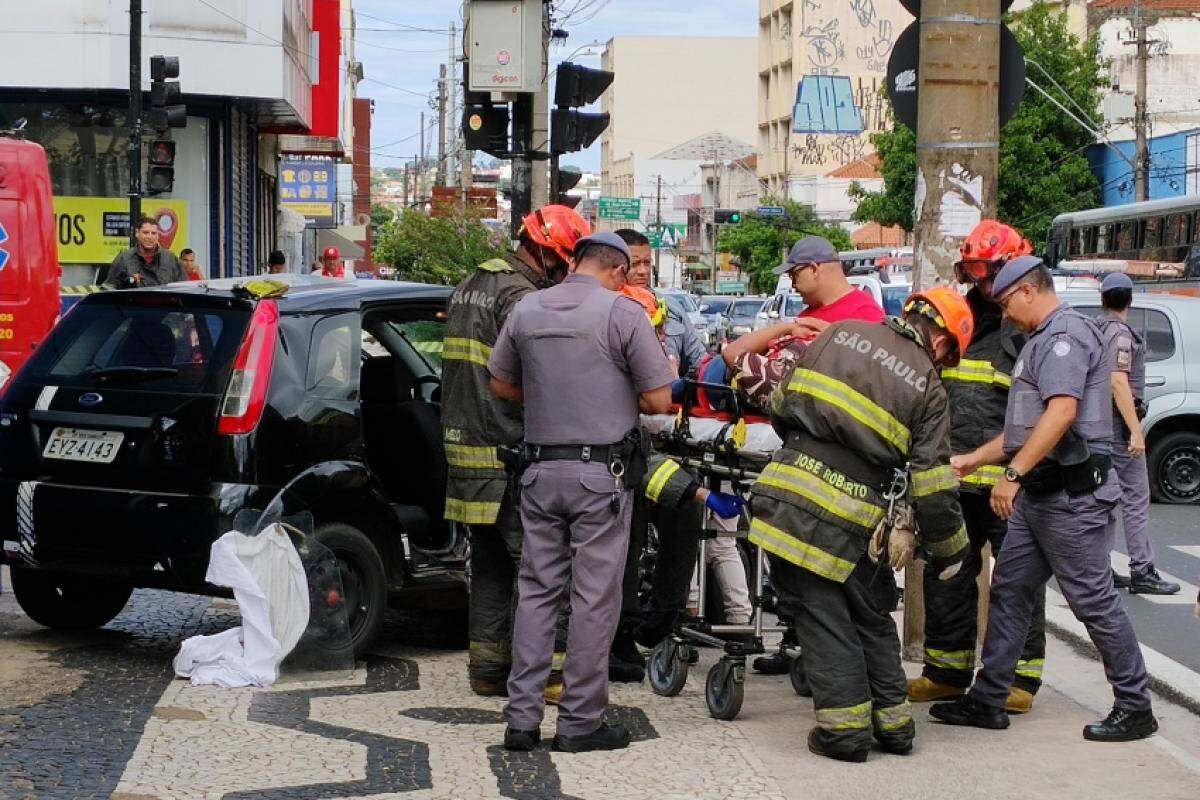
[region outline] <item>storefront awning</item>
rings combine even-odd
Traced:
[[[317,229],[317,240],[318,250],[322,251],[328,247],[336,247],[342,259],[355,260],[362,259],[365,255],[364,249],[349,237],[354,236],[356,231],[362,231],[364,226],[345,226],[340,228],[330,229]]]

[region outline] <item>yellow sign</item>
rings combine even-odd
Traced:
[[[90,197],[55,196],[54,206],[59,262],[63,264],[109,264],[119,252],[129,247],[128,226],[128,198]],[[160,245],[176,254],[188,247],[188,202],[184,200],[164,200],[146,197],[142,202],[142,213],[158,221],[160,229]]]

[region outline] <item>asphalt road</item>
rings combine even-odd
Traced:
[[[1200,625],[1193,613],[1200,576],[1200,508],[1191,506],[1152,505],[1150,535],[1154,547],[1156,566],[1164,577],[1182,584],[1184,589],[1176,596],[1162,597],[1121,593],[1141,643],[1175,660],[1194,671],[1200,672]],[[1127,562],[1123,555],[1113,554],[1114,566],[1124,574],[1127,570]],[[1125,545],[1122,531],[1118,536],[1118,546],[1123,553]]]

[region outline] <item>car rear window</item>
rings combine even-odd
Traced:
[[[729,313],[732,316],[753,316],[760,310],[763,304],[761,300],[757,300],[750,302],[740,302],[734,303]]]
[[[105,385],[142,386],[150,390],[219,394],[225,390],[230,370],[249,319],[248,312],[240,310],[128,304],[82,304],[67,315],[35,353],[21,379],[45,384],[93,387]]]
[[[796,317],[802,312],[805,306],[802,296],[798,294],[788,296],[783,315],[785,317]]]
[[[714,314],[721,314],[726,313],[731,303],[730,299],[722,298],[706,298],[701,302],[707,306],[705,313]]]

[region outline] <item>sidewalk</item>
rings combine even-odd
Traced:
[[[813,721],[811,701],[795,696],[786,677],[747,676],[747,702],[738,721],[723,724],[710,718],[703,699],[703,678],[716,653],[706,650],[679,698],[660,698],[642,686],[616,685],[611,696],[620,718],[635,729],[635,744],[626,752],[559,755],[543,749],[531,754],[508,754],[498,747],[503,729],[501,700],[475,697],[466,690],[465,653],[386,648],[363,669],[330,684],[285,682],[269,691],[213,689],[175,681],[163,694],[119,785],[117,798],[218,798],[235,791],[239,797],[308,797],[377,796],[425,800],[435,798],[585,798],[589,800],[750,800],[952,798],[1046,797],[1087,800],[1116,797],[1192,800],[1200,795],[1200,717],[1156,697],[1162,732],[1151,740],[1129,744],[1096,744],[1081,739],[1081,726],[1107,713],[1111,698],[1099,664],[1052,637],[1047,656],[1047,682],[1032,713],[1002,732],[947,727],[930,722],[925,707],[917,707],[918,744],[912,757],[873,755],[865,766],[834,762],[808,754],[804,742]],[[553,734],[553,710],[542,731]]]

